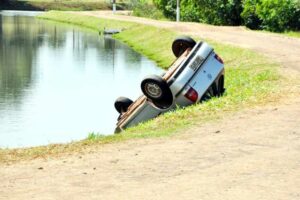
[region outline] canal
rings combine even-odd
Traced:
[[[0,11],[0,18],[0,148],[8,148],[38,146],[53,143],[64,143],[84,139],[92,132],[108,135],[113,133],[118,114],[113,107],[114,101],[118,96],[125,96],[134,100],[141,94],[140,83],[144,76],[151,74],[159,74],[163,72],[154,63],[131,49],[127,46],[109,37],[101,37],[95,32],[67,25],[35,19],[36,12]]]

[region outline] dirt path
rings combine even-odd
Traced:
[[[160,21],[123,15],[114,15],[109,11],[89,11],[87,12],[80,12],[80,14],[93,16],[110,19],[114,19],[134,22],[165,28],[169,28],[178,31],[182,32],[182,34],[195,35],[204,38],[213,39],[213,40],[238,46],[255,50],[268,56],[274,59],[285,67],[296,70],[296,71],[300,72],[300,38],[293,38],[282,36],[280,35],[247,30],[243,27],[214,26],[202,24],[187,22],[181,23],[166,21]]]
[[[237,199],[241,200],[245,199],[296,200],[300,199],[300,94],[296,94],[293,99],[287,99],[283,102],[241,112],[218,121],[200,125],[175,137],[169,138],[145,140],[135,140],[119,144],[107,145],[91,152],[81,155],[76,154],[50,160],[37,160],[18,163],[11,165],[0,165],[0,199],[186,199],[216,199],[225,200]],[[228,28],[199,25],[199,30],[195,30],[194,34],[208,35],[215,34],[215,38],[219,33],[224,38],[223,42],[232,43],[240,39],[239,45],[258,50],[281,61],[288,60],[284,66],[295,73],[299,73],[299,52],[300,40],[245,31],[241,28]],[[177,24],[169,22],[154,22],[160,26],[179,26],[178,29],[184,30],[188,24]],[[105,15],[105,17],[116,17],[128,20],[137,20],[135,18]],[[90,14],[102,16],[104,14],[91,12]],[[242,38],[243,34],[247,34],[247,38]],[[143,23],[154,23],[150,20]]]
[[[72,155],[64,158],[49,160],[38,160],[6,166],[0,166],[0,199],[112,199],[176,199],[180,200],[197,199],[209,200],[216,199],[224,200],[239,199],[299,200],[300,196],[300,107],[292,106],[300,103],[300,98],[279,106],[270,106],[258,109],[246,111],[218,122],[209,123],[190,130],[176,137],[163,139],[130,141],[125,143],[108,145],[92,153],[81,155]]]

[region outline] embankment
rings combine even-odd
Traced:
[[[18,10],[39,11],[47,11],[52,10],[71,11],[92,10],[112,10],[112,4],[106,1],[60,1],[50,0],[46,0],[44,1],[6,1],[0,4],[0,10]],[[122,10],[127,8],[127,4],[123,3],[119,3],[118,2],[117,7],[118,10]]]
[[[291,94],[291,91],[286,91],[281,80],[285,79],[279,75],[277,64],[252,51],[224,44],[209,40],[209,43],[213,45],[217,53],[222,57],[225,62],[226,74],[225,82],[226,92],[224,96],[220,98],[214,98],[209,101],[182,109],[167,113],[157,118],[127,130],[122,134],[114,135],[105,137],[96,133],[90,134],[86,140],[81,141],[68,144],[54,145],[25,149],[5,150],[0,150],[0,162],[10,162],[32,158],[54,156],[74,152],[81,152],[91,148],[96,145],[121,141],[130,139],[169,136],[178,133],[183,129],[205,123],[206,121],[213,120],[225,117],[239,110],[255,106],[277,101],[281,98],[281,94]],[[74,13],[51,11],[38,18],[73,24],[92,29],[96,34],[100,32],[105,28],[114,28],[125,30],[113,37],[124,42],[137,51],[147,56],[151,59],[157,62],[160,67],[167,68],[175,58],[172,54],[171,48],[172,40],[181,33],[168,29],[150,26],[132,22],[127,22],[116,20],[103,19],[96,17],[79,15]],[[290,81],[284,80],[287,84]]]

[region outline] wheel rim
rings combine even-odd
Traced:
[[[148,94],[152,97],[154,98],[158,98],[162,95],[162,91],[160,87],[157,84],[153,83],[147,83],[145,86],[145,90],[147,94]]]

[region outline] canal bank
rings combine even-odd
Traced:
[[[65,10],[63,11],[71,10],[75,11],[86,10],[111,10],[112,6],[110,2],[106,1],[82,1],[78,0],[67,1],[45,0],[37,1],[33,0],[31,1],[21,0],[16,0],[14,1],[5,1],[1,2],[0,6],[0,10],[16,10],[39,11],[60,10]],[[117,4],[117,8],[118,10],[122,10],[126,9],[128,5],[122,2]]]
[[[36,19],[36,15],[42,12],[24,11],[0,11],[0,27],[2,27],[0,34],[0,89],[0,148],[11,148],[30,147],[58,143],[64,143],[84,139],[89,132],[99,132],[105,135],[113,134],[118,116],[118,112],[114,109],[113,102],[121,95],[134,99],[140,95],[140,88],[136,87],[147,74],[160,74],[164,71],[157,67],[155,63],[133,50],[123,43],[108,36],[99,35],[86,29],[75,26]]]
[[[128,130],[123,134],[105,137],[97,134],[98,133],[90,134],[87,139],[82,141],[64,145],[52,145],[30,149],[2,150],[1,155],[3,161],[29,159],[34,157],[44,156],[59,155],[68,152],[80,152],[95,145],[127,140],[135,138],[159,137],[172,135],[181,131],[182,129],[203,123],[209,120],[213,120],[224,117],[229,114],[245,108],[264,104],[276,101],[281,98],[279,87],[282,80],[278,74],[276,65],[264,57],[251,51],[210,41],[226,63],[226,82],[227,92],[224,97],[212,100],[208,102],[166,114],[149,122]],[[80,16],[73,13],[54,12],[50,12],[45,15],[40,17],[42,18],[79,25],[90,28],[98,32],[105,27],[121,28],[126,30],[114,37],[128,44],[138,51],[159,63],[161,67],[166,67],[172,62],[174,58],[171,53],[170,46],[173,40],[179,33],[174,32],[166,29],[142,25],[130,22],[125,22],[113,20],[105,20],[94,17],[86,16]]]

